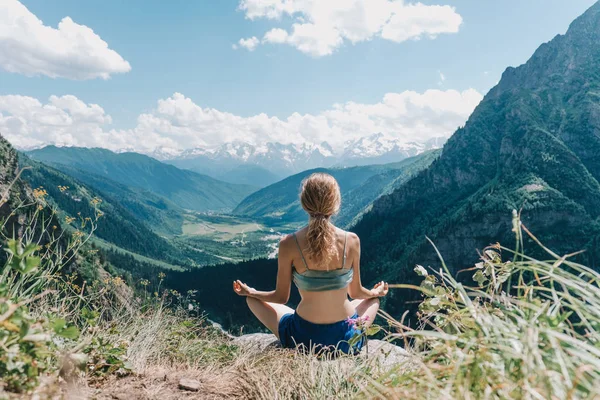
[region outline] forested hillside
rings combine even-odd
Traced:
[[[28,168],[23,171],[23,180],[34,188],[42,188],[47,192],[49,202],[59,211],[63,224],[77,229],[87,222],[84,218],[94,218],[97,212],[103,213],[97,224],[95,236],[126,250],[167,262],[176,262],[181,259],[181,252],[166,240],[151,230],[149,226],[118,202],[100,192],[83,185],[73,178],[53,168],[21,156],[20,165]],[[95,202],[101,211],[96,211]],[[136,208],[133,201],[129,206]],[[140,209],[145,205],[138,205]]]
[[[99,180],[94,177],[99,176],[130,187],[142,189],[167,199],[181,208],[199,211],[225,211],[230,210],[234,207],[245,197],[257,189],[252,186],[227,183],[187,170],[181,170],[174,166],[162,163],[150,157],[135,153],[114,153],[108,150],[96,148],[85,148],[48,146],[41,149],[26,152],[31,158],[51,165],[58,169],[70,174],[76,175],[82,182],[90,184],[97,184]]]
[[[344,168],[324,168],[309,170],[292,176],[258,191],[245,198],[234,210],[235,214],[254,217],[269,218],[278,221],[301,223],[305,221],[307,217],[299,202],[299,191],[302,180],[311,174],[317,172],[324,172],[333,175],[338,181],[342,194],[342,208],[339,215],[335,216],[335,222],[341,226],[347,226],[357,219],[368,208],[375,199],[399,186],[419,171],[429,166],[439,154],[439,150],[434,150],[404,160],[397,163]]]

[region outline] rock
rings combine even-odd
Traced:
[[[183,390],[192,391],[196,392],[200,390],[201,386],[201,384],[198,380],[182,378],[179,382],[179,389]]]
[[[408,352],[401,347],[386,341],[371,339],[368,342],[367,346],[364,346],[361,352],[361,356],[367,358],[368,361],[375,360],[374,362],[381,367],[386,368],[396,366],[400,364],[406,364],[410,356]]]
[[[367,346],[363,346],[360,356],[369,362],[379,365],[380,367],[387,368],[401,364],[405,364],[410,356],[408,352],[401,347],[395,345],[389,342],[381,340],[370,339]],[[233,343],[241,347],[247,351],[254,351],[258,353],[265,351],[272,348],[278,348],[282,346],[274,334],[258,333],[239,336],[233,339]]]
[[[248,334],[233,338],[233,343],[247,350],[261,352],[268,349],[281,347],[280,343],[276,336],[272,334],[260,333],[256,333],[252,334]]]

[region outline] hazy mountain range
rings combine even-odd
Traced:
[[[51,204],[58,210],[61,218],[74,215],[94,215],[93,199],[100,199],[104,216],[98,223],[95,242],[107,251],[110,258],[133,268],[142,268],[139,263],[166,263],[170,266],[186,267],[221,263],[222,259],[216,255],[195,247],[191,238],[187,241],[183,228],[187,221],[194,220],[195,211],[207,212],[211,215],[231,212],[235,215],[254,220],[267,226],[285,226],[290,228],[307,220],[298,202],[298,188],[302,179],[314,171],[325,171],[336,176],[342,189],[344,206],[343,211],[336,219],[336,223],[347,226],[369,209],[375,199],[397,187],[431,163],[439,154],[441,150],[432,150],[396,163],[348,167],[323,168],[307,170],[261,189],[247,185],[227,183],[192,171],[183,170],[150,157],[135,153],[115,153],[105,149],[48,146],[20,154],[20,165],[29,167],[23,177],[33,187],[43,187],[47,190]],[[238,167],[251,175],[254,171],[252,164]],[[5,157],[11,156],[15,152],[6,144]],[[225,242],[220,245],[224,253],[229,243]],[[0,144],[5,143],[0,136]]]
[[[319,144],[295,144],[267,143],[258,146],[242,142],[226,143],[216,148],[196,148],[183,151],[176,151],[165,149],[158,149],[148,155],[181,168],[208,175],[227,182],[252,184],[264,187],[286,177],[309,169],[393,163],[419,154],[425,151],[441,148],[447,138],[440,137],[422,143],[412,142],[407,143],[380,133],[369,136],[347,142],[342,149],[336,151],[326,141]]]
[[[342,207],[339,214],[334,217],[336,225],[343,227],[349,227],[367,211],[374,200],[384,194],[391,192],[420,171],[428,167],[440,154],[442,150],[431,150],[395,163],[336,168],[320,168],[303,171],[262,189],[248,196],[233,210],[234,214],[257,218],[266,218],[283,222],[302,223],[306,221],[306,214],[301,207],[298,194],[298,190],[304,178],[315,172],[323,172],[333,175],[339,183],[342,195]]]
[[[40,161],[76,178],[82,182],[96,186],[100,185],[100,189],[107,189],[100,184],[109,180],[133,188],[144,190],[155,194],[184,209],[199,211],[227,211],[232,209],[247,195],[257,190],[258,186],[236,184],[220,181],[209,176],[182,169],[160,162],[153,158],[137,153],[115,153],[105,149],[95,148],[63,147],[47,146],[40,149],[30,151],[25,154],[35,160]]]

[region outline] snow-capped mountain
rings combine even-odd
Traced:
[[[179,150],[168,148],[162,147],[161,147],[154,149],[154,151],[145,154],[156,159],[160,161],[170,160],[171,159],[178,158],[183,152]]]
[[[286,144],[270,142],[260,145],[254,145],[241,141],[227,143],[215,148],[194,148],[182,151],[165,148],[158,148],[147,154],[153,157],[176,166],[212,176],[218,179],[228,180],[229,171],[238,170],[244,166],[252,166],[253,174],[264,172],[257,179],[263,184],[309,169],[320,167],[367,165],[397,162],[425,151],[441,147],[447,138],[435,138],[423,143],[411,142],[407,143],[380,133],[346,142],[343,149],[334,150],[326,141],[319,144],[306,143],[298,144]]]
[[[162,149],[158,149],[148,155],[155,157],[160,156],[162,160],[180,167],[211,175],[220,174],[224,171],[243,165],[257,166],[273,173],[278,176],[283,177],[304,170],[321,166],[332,166],[338,159],[330,145],[326,143],[318,144],[295,144],[267,143],[258,146],[242,142],[232,142],[213,149],[197,148],[186,150],[174,156],[164,157],[169,152]]]
[[[437,137],[424,142],[411,142],[405,143],[381,133],[363,137],[353,141],[349,141],[345,143],[343,154],[341,156],[340,164],[344,166],[366,165],[373,164],[380,164],[396,162],[409,157],[415,156],[429,150],[441,148],[447,139],[444,137]]]

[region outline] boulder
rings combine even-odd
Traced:
[[[386,341],[381,340],[369,339],[367,345],[362,348],[361,356],[366,358],[369,362],[373,362],[381,367],[386,368],[396,366],[400,364],[406,364],[408,361],[410,356],[408,352],[403,348]]]
[[[395,366],[399,364],[405,364],[408,360],[410,356],[408,352],[401,347],[395,345],[387,341],[373,339],[369,339],[367,345],[363,347],[359,357],[364,358],[366,361],[384,368]],[[233,343],[248,351],[259,353],[274,348],[280,348],[281,344],[275,335],[263,333],[256,333],[239,336],[233,339]]]
[[[252,351],[261,352],[267,349],[276,348],[280,348],[281,344],[275,335],[271,334],[261,333],[255,333],[251,334],[247,334],[233,338],[233,343],[244,349],[248,351]]]

